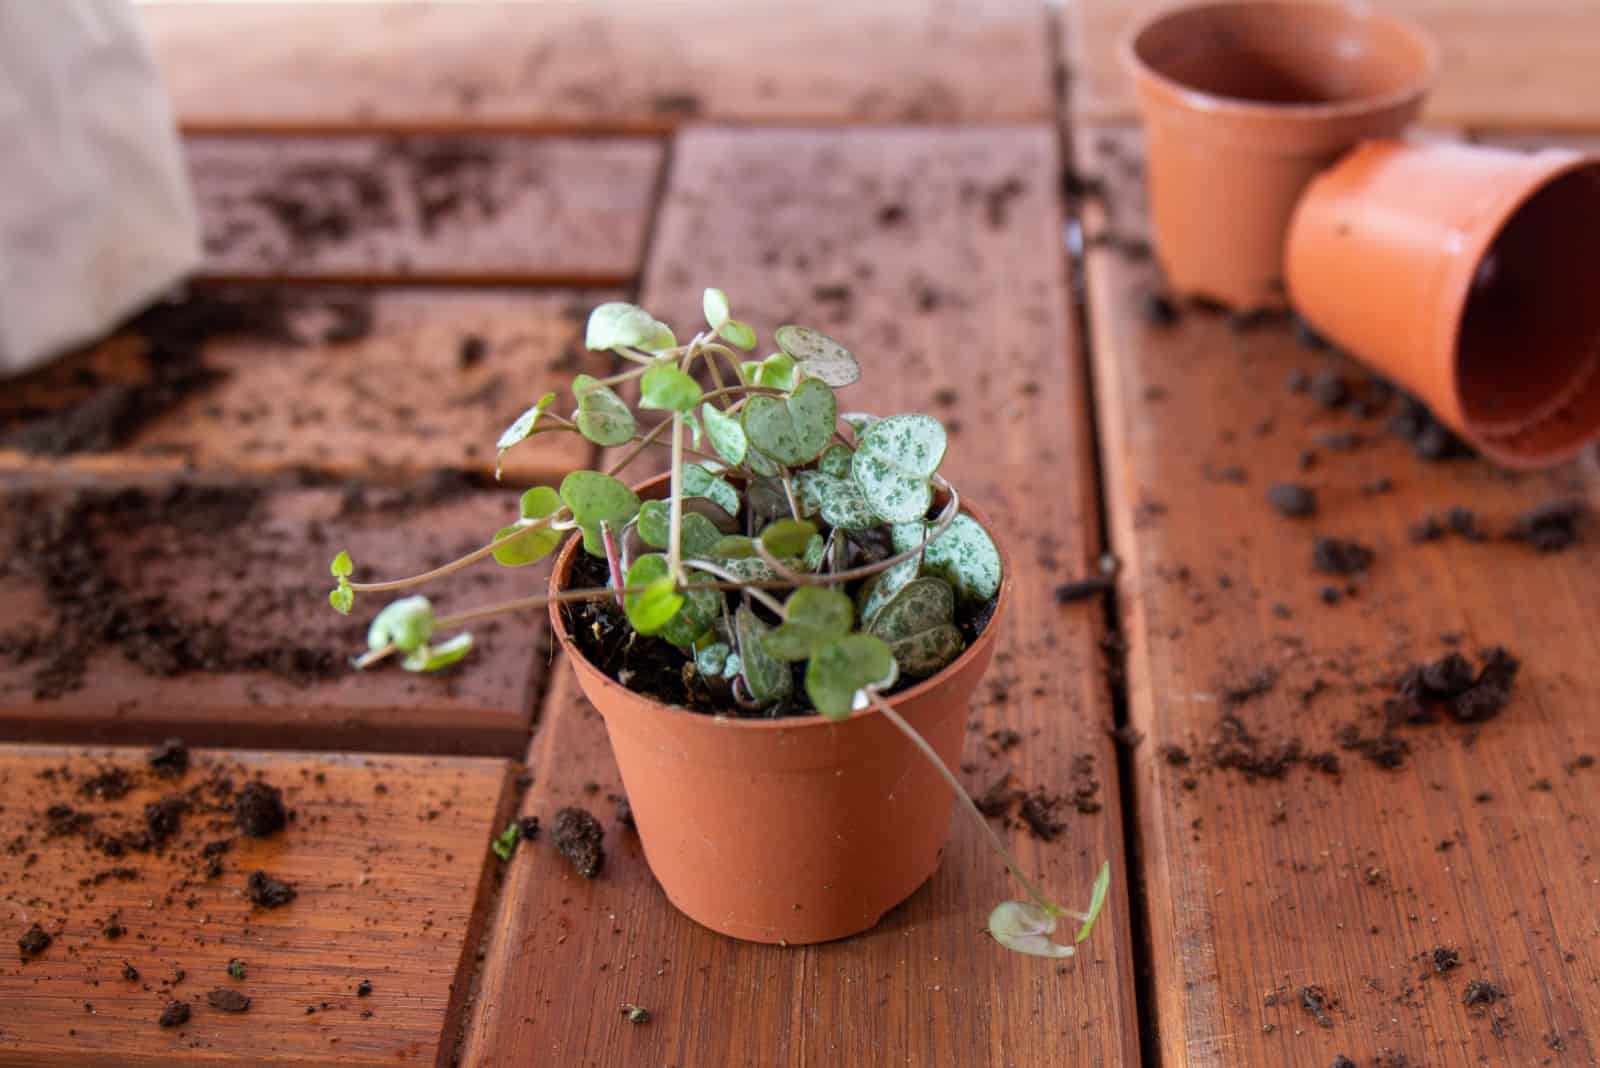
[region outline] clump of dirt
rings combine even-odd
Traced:
[[[18,940],[18,944],[22,959],[25,961],[43,954],[53,941],[53,937],[37,923],[33,923]]]
[[[207,993],[207,1002],[213,1008],[221,1012],[235,1014],[247,1012],[252,1000],[240,991],[224,988],[216,988]]]
[[[1330,537],[1318,536],[1313,543],[1313,567],[1320,572],[1343,576],[1347,576],[1365,572],[1374,560],[1374,554],[1371,549],[1352,540]]]
[[[1047,842],[1054,841],[1066,828],[1065,822],[1057,818],[1059,807],[1067,800],[1064,796],[1052,794],[1042,788],[1036,788],[1022,796],[1021,804],[1018,811],[1019,818],[1035,838]]]
[[[583,808],[569,806],[558,810],[554,826],[553,841],[558,851],[572,863],[575,870],[583,877],[593,879],[599,874],[604,864],[603,829],[597,820]]]
[[[190,807],[189,799],[179,795],[170,795],[158,801],[145,803],[144,812],[146,833],[152,846],[160,847],[179,832],[183,816]]]
[[[1357,752],[1378,766],[1387,770],[1396,770],[1403,767],[1410,752],[1409,742],[1386,729],[1376,736],[1364,736],[1357,725],[1347,724],[1340,727],[1335,733],[1335,740],[1344,749]]]
[[[188,1023],[193,1013],[188,1003],[174,1000],[167,1003],[164,1007],[158,1019],[159,1026],[163,1028],[176,1028]]]
[[[1504,996],[1504,992],[1493,983],[1482,979],[1475,979],[1468,982],[1463,992],[1462,1003],[1467,1006],[1485,1006],[1494,1004]]]
[[[1587,512],[1585,504],[1577,500],[1554,500],[1542,504],[1518,516],[1508,536],[1528,543],[1541,552],[1557,552],[1563,550],[1580,541],[1580,525]]]
[[[1267,489],[1267,500],[1282,516],[1297,518],[1314,515],[1317,510],[1317,498],[1314,490],[1299,483],[1275,483]]]
[[[248,897],[252,903],[260,907],[269,909],[281,907],[290,903],[297,897],[297,890],[293,885],[273,877],[263,870],[256,870],[248,877],[246,890]]]
[[[189,766],[189,752],[184,742],[177,738],[169,738],[154,748],[147,755],[147,764],[159,775],[170,778],[182,777],[187,771]]]
[[[1456,722],[1477,723],[1496,717],[1509,701],[1513,684],[1520,667],[1519,659],[1500,645],[1483,650],[1479,655],[1481,663],[1477,669],[1461,654],[1452,652],[1432,662],[1412,666],[1402,673],[1395,685],[1396,694],[1384,706],[1389,723],[1425,724],[1434,721],[1442,707]]]
[[[79,788],[79,794],[87,798],[105,801],[116,801],[127,795],[136,783],[135,777],[121,767],[112,766],[81,782]]]
[[[1330,1010],[1337,1006],[1337,1000],[1330,996],[1321,986],[1309,985],[1300,988],[1298,997],[1301,1007],[1314,1018],[1318,1025],[1325,1028],[1332,1028],[1334,1023]]]
[[[283,829],[287,822],[287,812],[283,803],[281,790],[258,779],[247,784],[236,796],[234,802],[234,821],[240,831],[249,837],[265,838]]]
[[[1435,419],[1430,410],[1415,398],[1404,396],[1400,411],[1390,418],[1388,425],[1390,432],[1406,441],[1419,459],[1432,462],[1469,458],[1476,454],[1471,448]]]
[[[1435,947],[1425,955],[1434,974],[1443,975],[1460,966],[1459,950],[1441,945]]]

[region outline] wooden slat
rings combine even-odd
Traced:
[[[349,3],[156,3],[140,10],[182,124],[189,129],[554,129],[664,130],[690,119],[776,122],[1036,120],[1051,114],[1048,45],[1042,9],[1032,0],[961,0],[932,6],[911,0],[864,4],[835,1],[799,13],[786,2],[637,4],[618,0],[480,4],[365,2]]]
[[[239,291],[283,300],[286,314],[266,316],[254,334],[216,337],[203,345],[204,365],[224,377],[145,412],[142,425],[121,448],[74,453],[71,465],[116,470],[187,466],[238,472],[272,472],[308,468],[342,477],[411,477],[443,466],[492,473],[498,434],[544,391],[562,387],[579,369],[601,374],[610,362],[582,350],[583,321],[590,305],[608,298],[604,293],[381,289],[372,292],[316,288]],[[12,433],[39,433],[72,422],[122,384],[149,384],[155,372],[138,337],[119,336],[13,384],[0,408]],[[586,462],[591,448],[575,435],[559,435],[507,456],[506,475],[510,486],[554,477]],[[0,448],[0,468],[36,467],[46,461],[23,450]],[[205,308],[214,300],[203,290],[196,300]]]
[[[1328,410],[1284,387],[1290,372],[1333,368],[1358,394],[1370,389],[1360,368],[1298,345],[1286,324],[1231,325],[1224,316],[1190,310],[1173,326],[1152,325],[1139,309],[1160,278],[1136,243],[1146,237],[1139,137],[1129,130],[1087,129],[1077,139],[1080,170],[1105,182],[1108,199],[1086,202],[1092,342],[1114,548],[1124,562],[1120,588],[1131,722],[1149,738],[1136,753],[1135,792],[1147,890],[1155,1015],[1162,1065],[1266,1064],[1325,1068],[1341,1053],[1361,1065],[1590,1064],[1600,1015],[1592,856],[1600,779],[1578,756],[1600,750],[1592,696],[1600,682],[1594,614],[1600,546],[1590,519],[1579,545],[1552,555],[1501,538],[1516,514],[1556,495],[1595,500],[1592,464],[1515,477],[1474,459],[1426,464],[1384,429],[1387,416]],[[1508,707],[1476,730],[1446,722],[1394,730],[1412,749],[1404,768],[1388,771],[1335,743],[1342,724],[1378,738],[1396,677],[1408,664],[1501,643],[1524,661]],[[1230,708],[1270,753],[1290,739],[1339,757],[1338,777],[1295,765],[1281,782],[1214,768],[1210,748]],[[1314,535],[1354,538],[1377,554],[1354,588],[1311,569]],[[1474,510],[1488,539],[1410,543],[1409,525],[1458,505]],[[1317,493],[1315,517],[1284,519],[1265,500],[1268,485],[1299,481]],[[1319,986],[1336,1003],[1324,1028],[1302,1005],[1302,989]],[[1462,1005],[1469,981],[1493,982],[1506,996],[1489,1007]],[[1461,966],[1437,976],[1422,955],[1440,946],[1459,951]],[[1160,755],[1163,745],[1185,746],[1194,763],[1175,767]],[[1338,604],[1322,603],[1327,586],[1346,593]]]
[[[0,963],[0,1061],[18,1068],[163,1068],[172,1064],[333,1066],[447,1063],[448,1044],[466,992],[460,976],[476,945],[487,885],[488,840],[510,802],[506,761],[235,752],[196,752],[188,775],[172,781],[148,773],[142,751],[0,746],[0,798],[11,848],[0,854],[0,913],[8,948]],[[177,835],[157,850],[110,857],[88,843],[93,835],[143,832],[145,803],[191,790],[193,801]],[[263,840],[237,836],[226,798],[257,776],[282,789],[294,816],[287,829]],[[296,899],[271,910],[252,906],[245,894],[249,874],[259,869],[296,887]],[[139,776],[133,791],[117,802],[84,798],[81,783],[111,765]],[[59,804],[94,817],[87,830],[51,838],[46,809]],[[54,941],[35,959],[21,960],[11,944],[36,922]],[[245,1013],[225,1013],[209,1005],[208,993],[219,988],[249,997]],[[161,1028],[157,1019],[173,1000],[191,1004],[191,1019],[181,1027]],[[226,841],[218,875],[208,878],[202,846]],[[230,977],[227,965],[236,957],[244,963],[244,979]],[[113,939],[106,930],[114,920],[125,932]],[[126,869],[131,878],[104,877],[112,869]]]
[[[1600,115],[1592,103],[1600,89],[1600,69],[1577,43],[1600,38],[1600,6],[1586,0],[1528,0],[1512,5],[1493,0],[1385,0],[1375,6],[1412,18],[1433,35],[1441,50],[1439,80],[1426,105],[1425,120],[1436,124],[1586,128],[1600,127]],[[1141,17],[1163,6],[1163,0],[1074,0],[1065,7],[1064,48],[1069,58],[1070,98],[1076,116],[1085,121],[1125,120],[1134,117],[1133,89],[1117,58],[1121,41]]]
[[[1057,606],[1054,585],[1085,574],[1097,554],[1094,481],[1061,245],[1057,153],[1049,130],[921,132],[900,129],[833,133],[699,130],[682,137],[643,298],[655,313],[687,325],[699,315],[701,285],[722,284],[765,338],[780,321],[807,321],[849,343],[867,371],[862,385],[842,392],[841,404],[886,412],[925,409],[944,416],[953,434],[945,469],[968,497],[1002,520],[1018,572],[1015,608],[972,716],[963,778],[979,791],[1010,768],[1018,786],[1067,792],[1074,759],[1093,759],[1103,812],[1070,816],[1063,838],[1048,844],[1011,830],[1022,863],[1062,896],[1082,895],[1103,858],[1122,871],[1116,761],[1104,729],[1111,718],[1095,643],[1101,626],[1096,605]],[[974,830],[958,818],[941,872],[874,932],[839,943],[788,949],[735,942],[706,932],[673,910],[652,881],[632,834],[610,825],[606,873],[590,884],[545,847],[518,856],[511,866],[464,1049],[463,1064],[1002,1064],[1137,1063],[1125,891],[1118,877],[1104,923],[1082,957],[1067,966],[1005,953],[982,933],[987,910],[1016,891]],[[618,780],[599,719],[558,667],[530,761],[536,780],[525,811],[547,817],[562,804],[584,803],[608,822]],[[988,731],[1016,729],[1024,741],[1004,755],[989,752]],[[648,1006],[655,1020],[641,1028],[620,1015],[621,1002]]]
[[[328,563],[341,547],[354,555],[358,579],[401,576],[445,561],[482,544],[517,512],[515,492],[477,491],[408,503],[403,493],[342,488],[251,490],[236,483],[214,494],[191,484],[174,495],[169,483],[155,484],[141,496],[118,497],[104,480],[90,497],[57,488],[38,500],[14,488],[0,504],[0,537],[7,550],[1,585],[0,737],[25,741],[133,742],[178,735],[202,744],[521,754],[548,657],[545,616],[530,611],[474,628],[479,642],[466,665],[423,677],[389,666],[358,674],[346,661],[366,649],[365,629],[373,614],[397,594],[362,594],[351,617],[340,617],[327,605]],[[506,600],[542,587],[548,565],[511,570],[486,562],[427,588],[440,612]]]
[[[295,138],[190,136],[184,143],[204,232],[206,275],[368,280],[407,278],[485,283],[629,284],[642,266],[643,238],[663,153],[659,141],[640,139],[539,139],[515,137],[386,138],[373,136]]]

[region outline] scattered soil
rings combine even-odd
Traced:
[[[1324,368],[1311,377],[1308,384],[1308,390],[1313,399],[1324,409],[1333,410],[1343,407],[1349,402],[1351,394],[1348,383],[1335,369]]]
[[[1185,748],[1176,744],[1168,743],[1161,746],[1158,751],[1159,756],[1170,766],[1177,767],[1188,767],[1191,762],[1191,756]]]
[[[1415,398],[1404,396],[1400,411],[1390,418],[1388,425],[1390,432],[1404,439],[1418,458],[1430,462],[1469,458],[1475,455],[1474,451],[1434,418],[1430,410]]]
[[[1019,818],[1035,838],[1047,842],[1054,841],[1066,828],[1065,822],[1057,818],[1059,807],[1068,800],[1065,796],[1052,794],[1040,787],[1023,795],[1018,812]]]
[[[263,908],[275,908],[290,904],[297,896],[297,890],[293,885],[273,877],[263,870],[255,870],[247,879],[247,895],[252,903]]]
[[[163,1009],[158,1019],[159,1026],[163,1028],[176,1028],[188,1023],[192,1014],[191,1008],[188,1003],[179,1001],[169,1001]]]
[[[1178,307],[1166,294],[1153,291],[1146,291],[1141,294],[1139,300],[1139,312],[1142,319],[1151,326],[1160,327],[1170,327],[1177,323],[1181,317]]]
[[[1337,1005],[1337,1000],[1329,996],[1324,989],[1318,986],[1311,985],[1300,988],[1298,996],[1301,1007],[1314,1018],[1318,1025],[1325,1028],[1333,1027],[1334,1022],[1329,1010]]]
[[[1314,490],[1299,483],[1275,483],[1268,488],[1266,497],[1269,503],[1282,515],[1296,518],[1314,515],[1317,510],[1317,499]]]
[[[572,863],[575,870],[583,877],[593,879],[600,873],[604,863],[603,830],[599,822],[583,808],[568,806],[557,811],[553,834],[553,842],[558,851]]]
[[[357,984],[356,991],[356,995],[363,998],[370,996],[374,988],[371,980],[362,980]]]
[[[1435,947],[1425,955],[1434,974],[1445,975],[1460,965],[1459,950],[1441,945]]]
[[[1520,660],[1504,648],[1496,645],[1479,653],[1480,665],[1476,670],[1467,658],[1454,651],[1434,661],[1415,665],[1402,672],[1395,685],[1395,695],[1385,705],[1386,719],[1390,725],[1431,723],[1443,709],[1458,723],[1479,723],[1495,717],[1510,700],[1512,687],[1520,667]]]
[[[281,790],[258,779],[247,784],[236,796],[234,804],[234,821],[240,831],[250,837],[265,838],[283,829],[287,822],[287,813],[283,803]]]
[[[1084,601],[1116,589],[1114,579],[1107,576],[1095,576],[1090,578],[1083,579],[1058,585],[1054,591],[1054,598],[1057,604],[1064,605]]]
[[[133,787],[135,780],[125,769],[118,767],[109,767],[94,776],[80,783],[79,792],[83,797],[105,801],[116,801],[125,796]]]
[[[166,740],[151,750],[147,756],[147,765],[159,775],[170,778],[182,777],[187,771],[189,766],[189,751],[182,739],[172,738]]]
[[[208,1004],[213,1008],[226,1013],[243,1013],[249,1010],[251,998],[236,990],[224,988],[216,988],[207,993]]]
[[[1493,1004],[1501,999],[1504,995],[1503,991],[1491,982],[1481,979],[1474,979],[1469,982],[1463,992],[1462,1001],[1465,1006],[1484,1006]]]
[[[163,798],[159,801],[146,803],[144,810],[146,832],[151,845],[158,847],[164,844],[179,832],[183,815],[189,810],[190,802],[186,797],[174,795]]]
[[[1376,736],[1366,737],[1355,724],[1346,724],[1335,732],[1335,741],[1345,750],[1357,752],[1381,768],[1393,770],[1403,767],[1410,752],[1410,745],[1406,740],[1386,730]]]

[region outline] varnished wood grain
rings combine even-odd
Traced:
[[[660,142],[648,139],[554,139],[511,137],[387,138],[360,135],[312,138],[193,136],[184,145],[202,223],[207,275],[375,280],[418,278],[442,281],[629,284],[642,266],[643,239],[663,153]]]
[[[1039,119],[1050,114],[1049,47],[1042,9],[1032,0],[857,3],[834,2],[797,9],[785,2],[639,4],[613,0],[526,3],[157,3],[140,11],[180,121],[187,129],[557,129],[664,130],[689,120],[825,123],[849,121],[973,121]]]
[[[1430,33],[1440,48],[1439,80],[1425,107],[1425,121],[1440,124],[1581,129],[1600,127],[1600,112],[1593,103],[1600,86],[1600,70],[1574,42],[1595,40],[1600,33],[1600,8],[1587,0],[1531,0],[1511,5],[1494,0],[1382,0],[1373,6],[1409,17]],[[1161,0],[1074,0],[1065,7],[1064,49],[1069,58],[1069,95],[1075,115],[1086,121],[1122,120],[1134,117],[1133,89],[1117,58],[1121,41],[1139,19],[1163,6]]]
[[[495,760],[256,753],[240,751],[196,752],[188,775],[172,781],[148,773],[142,750],[0,746],[0,798],[9,846],[0,856],[0,916],[7,948],[0,960],[0,1062],[19,1068],[154,1068],[174,1065],[445,1065],[452,1026],[466,994],[461,978],[482,925],[489,839],[509,805],[508,763]],[[257,777],[282,789],[293,818],[287,829],[262,840],[239,836],[214,780],[225,775],[236,788]],[[193,790],[193,800],[176,837],[154,851],[108,857],[88,843],[92,835],[143,832],[145,803]],[[295,886],[296,900],[271,910],[253,906],[244,893],[249,875],[258,868]],[[106,767],[124,767],[140,778],[132,791],[117,802],[85,798],[82,781]],[[87,830],[51,838],[46,809],[63,804],[93,817]],[[20,960],[14,942],[34,922],[53,935],[53,943],[36,958]],[[249,997],[247,1012],[226,1014],[210,1006],[207,995],[220,987]],[[191,1019],[181,1027],[160,1028],[162,1009],[173,1000],[191,1004]],[[202,846],[226,841],[218,874],[208,878]],[[229,976],[229,961],[243,961],[244,979]],[[117,867],[134,873],[128,879],[103,876]]]
[[[589,308],[608,294],[564,291],[379,289],[374,291],[309,288],[234,291],[282,297],[287,332],[215,337],[203,345],[204,364],[220,378],[150,415],[123,446],[50,459],[0,447],[0,469],[59,465],[129,470],[186,466],[244,474],[309,469],[339,476],[405,479],[445,466],[492,474],[498,434],[545,391],[563,389],[577,372],[603,373],[610,361],[582,350],[582,330]],[[109,385],[149,382],[153,371],[140,339],[120,336],[15,383],[0,409],[22,424],[36,413],[61,413],[74,404],[95,403]],[[587,461],[591,446],[568,433],[511,452],[505,461],[508,486],[554,478]],[[571,412],[570,397],[557,409]]]
[[[841,391],[841,406],[883,412],[926,409],[941,416],[953,432],[945,470],[969,498],[1002,520],[1017,572],[1016,606],[973,712],[962,777],[978,791],[1010,769],[1019,787],[1069,792],[1074,761],[1092,761],[1102,812],[1062,815],[1068,829],[1050,844],[1010,831],[1022,863],[1067,901],[1082,897],[1102,859],[1123,870],[1115,759],[1104,729],[1111,718],[1095,643],[1101,628],[1097,604],[1056,605],[1054,585],[1084,575],[1097,555],[1095,489],[1060,236],[1057,152],[1047,128],[1002,131],[692,132],[682,137],[642,300],[654,313],[686,326],[697,318],[702,285],[719,284],[765,337],[781,321],[805,321],[849,344],[864,366],[863,384]],[[740,943],[706,932],[672,909],[649,875],[635,837],[614,823],[608,795],[620,788],[601,722],[559,664],[529,762],[536,780],[524,808],[547,819],[562,804],[585,804],[607,823],[607,869],[587,883],[546,846],[520,852],[511,865],[464,1045],[464,1065],[532,1064],[1135,1064],[1138,1057],[1124,886],[1118,875],[1106,915],[1084,955],[1067,965],[1005,953],[982,932],[989,908],[1017,892],[974,830],[959,818],[941,871],[871,933],[842,942],[794,949]],[[985,737],[998,729],[1018,730],[1022,742],[1001,755]],[[624,1001],[650,1008],[652,1023],[631,1025],[619,1010]]]
[[[1600,749],[1592,697],[1600,683],[1594,610],[1600,535],[1590,517],[1578,545],[1551,555],[1502,537],[1519,512],[1557,496],[1596,501],[1593,460],[1539,475],[1511,476],[1475,459],[1424,464],[1384,428],[1386,413],[1363,419],[1285,389],[1290,372],[1332,369],[1358,394],[1371,392],[1358,366],[1298,345],[1286,323],[1235,324],[1191,309],[1173,326],[1154,325],[1140,309],[1160,278],[1137,244],[1146,238],[1139,137],[1129,130],[1087,128],[1077,138],[1079,168],[1108,192],[1085,202],[1092,339],[1112,544],[1124,563],[1120,588],[1131,722],[1149,737],[1137,753],[1134,785],[1147,891],[1155,1018],[1162,1065],[1268,1064],[1325,1068],[1341,1053],[1364,1065],[1592,1064],[1600,1003],[1594,864],[1600,775],[1581,758]],[[1335,742],[1341,724],[1377,737],[1395,678],[1410,663],[1500,643],[1523,660],[1510,703],[1498,717],[1473,729],[1447,721],[1394,730],[1412,749],[1404,768],[1386,771]],[[1230,708],[1270,751],[1290,739],[1339,757],[1337,777],[1294,766],[1280,782],[1212,768],[1206,754]],[[1349,584],[1311,570],[1314,535],[1352,537],[1376,551],[1370,571]],[[1409,525],[1457,506],[1473,509],[1487,537],[1411,544]],[[1317,493],[1317,515],[1288,520],[1266,503],[1268,485],[1299,481]],[[1303,1006],[1302,989],[1319,986],[1335,1002],[1324,1028]],[[1462,1004],[1471,980],[1489,981],[1505,992],[1492,1006]],[[1438,946],[1459,950],[1460,966],[1440,976],[1422,956]],[[1160,754],[1169,743],[1194,754],[1191,767],[1172,766]],[[1324,586],[1341,591],[1339,604],[1323,603]],[[1277,679],[1252,698],[1266,671]]]
[[[433,503],[407,501],[405,492],[346,488],[252,491],[233,483],[221,502],[194,482],[174,492],[171,481],[155,483],[136,501],[117,496],[121,484],[101,480],[92,498],[58,487],[39,497],[13,486],[0,505],[0,541],[8,550],[0,577],[0,737],[15,741],[151,742],[174,734],[205,745],[521,754],[546,667],[547,641],[544,615],[531,611],[476,626],[477,646],[466,663],[435,675],[413,675],[392,664],[360,673],[346,666],[348,659],[366,650],[366,624],[395,594],[362,594],[348,619],[328,607],[329,561],[342,548],[353,554],[359,580],[412,574],[481,545],[517,513],[514,491],[471,491]],[[490,561],[427,588],[440,613],[514,598],[544,586],[547,564],[507,570]]]

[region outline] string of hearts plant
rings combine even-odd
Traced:
[[[524,567],[551,554],[571,531],[581,532],[583,550],[606,563],[607,585],[563,590],[449,615],[436,615],[428,598],[413,595],[386,605],[372,621],[360,668],[397,656],[408,671],[435,671],[463,658],[473,643],[463,626],[486,616],[559,602],[613,602],[636,635],[677,646],[705,692],[722,696],[736,714],[758,714],[805,700],[820,715],[837,720],[874,707],[932,763],[1029,898],[994,908],[988,928],[998,942],[1021,953],[1065,958],[1074,948],[1051,940],[1061,917],[1079,920],[1075,943],[1087,938],[1106,897],[1110,864],[1103,865],[1082,913],[1054,903],[1022,870],[937,752],[884,698],[902,679],[933,677],[966,647],[956,609],[990,602],[1000,592],[1002,557],[986,530],[961,510],[960,494],[939,472],[946,450],[946,429],[927,414],[839,414],[834,390],[858,381],[859,363],[844,346],[804,326],[782,326],[773,335],[777,351],[758,361],[743,358],[758,342],[750,325],[732,318],[722,290],[704,291],[706,328],[681,345],[668,327],[636,305],[609,302],[595,309],[587,324],[586,347],[615,354],[625,369],[604,379],[579,374],[571,385],[577,409],[566,419],[551,410],[557,395],[547,392],[499,437],[499,455],[542,433],[577,433],[598,446],[624,449],[606,471],[574,470],[555,488],[538,486],[523,493],[519,516],[479,549],[422,575],[392,581],[356,582],[351,557],[343,551],[333,561],[332,607],[348,614],[356,594],[396,591],[441,578],[489,556],[505,567]],[[643,500],[616,476],[652,446],[670,450],[670,492],[665,500]],[[639,410],[662,415],[647,429],[618,389],[636,386]]]

